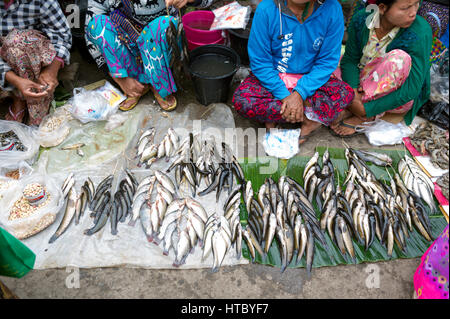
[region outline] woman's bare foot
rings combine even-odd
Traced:
[[[308,136],[314,131],[319,128],[322,124],[318,122],[309,120],[305,117],[303,123],[302,121],[301,130],[301,134],[299,140],[299,144],[303,144],[307,139]]]
[[[352,128],[340,125],[338,125],[334,128],[332,128],[334,132],[340,135],[347,136],[345,135],[350,135],[355,134],[356,130]],[[344,123],[353,126],[361,126],[364,122],[364,120],[356,116],[352,116],[344,121]]]
[[[334,130],[339,124],[341,121],[346,119],[352,116],[353,114],[348,110],[346,109],[340,113],[339,114],[335,121],[334,121],[330,124],[330,128]]]

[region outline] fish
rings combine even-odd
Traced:
[[[156,170],[155,172],[155,176],[158,182],[166,189],[173,194],[175,194],[176,188],[175,190],[175,186],[169,176],[168,176],[164,173],[160,171]]]
[[[72,150],[80,148],[86,145],[85,143],[76,143],[74,144],[69,145],[62,147],[60,147],[60,150]]]
[[[70,225],[76,213],[76,206],[77,196],[73,187],[71,187],[68,193],[67,205],[66,206],[63,218],[62,219],[60,224],[55,232],[49,240],[50,244],[57,240],[68,228]]]

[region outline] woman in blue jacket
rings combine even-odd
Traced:
[[[350,86],[331,75],[338,66],[344,32],[344,20],[341,4],[336,0],[263,0],[258,6],[254,16],[248,45],[251,73],[239,86],[233,96],[233,104],[237,112],[243,116],[264,123],[267,129],[275,127],[277,123],[302,123],[300,143],[306,140],[307,136],[322,124],[329,126],[353,99],[354,93]]]

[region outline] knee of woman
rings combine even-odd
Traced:
[[[342,82],[343,84],[342,93],[343,91],[343,98],[346,104],[350,104],[353,100],[355,96],[355,92],[353,88],[348,84],[344,82]]]
[[[88,36],[95,37],[99,35],[97,30],[101,30],[104,28],[97,28],[99,25],[104,26],[109,19],[109,16],[105,15],[97,15],[93,17],[92,17],[87,26],[86,33],[87,31]]]
[[[392,59],[398,59],[402,61],[403,62],[403,66],[409,69],[411,65],[411,57],[406,51],[399,49],[395,49],[391,51],[390,51],[387,56],[387,59],[392,61]]]

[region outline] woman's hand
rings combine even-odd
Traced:
[[[38,79],[38,82],[45,87],[49,95],[52,95],[59,83],[58,78],[57,80],[59,70],[61,66],[61,62],[57,60],[54,60],[51,64],[47,66],[42,70],[40,75]]]
[[[294,90],[290,95],[282,100],[281,113],[282,117],[288,122],[292,123],[303,122],[303,100],[301,96],[298,92]]]
[[[36,83],[32,81],[18,76],[12,71],[7,72],[5,77],[6,81],[16,88],[22,95],[26,101],[34,101],[39,100],[47,96],[48,92],[43,90],[45,87],[40,84]]]
[[[178,9],[182,8],[183,7],[188,3],[192,3],[195,1],[193,0],[165,0],[166,4],[167,7],[172,6],[173,6]]]

